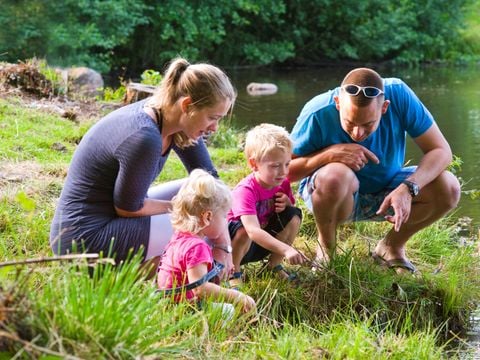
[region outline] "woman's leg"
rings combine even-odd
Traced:
[[[161,200],[171,200],[178,192],[181,186],[185,182],[186,178],[171,181],[151,187],[148,191],[147,195],[149,198]]]
[[[162,255],[166,246],[170,240],[173,233],[170,218],[170,214],[161,214],[157,215],[151,216],[150,229],[150,233],[147,252],[145,260],[149,260]],[[147,197],[160,200],[171,200],[177,193],[185,179],[179,179],[155,186],[149,189]]]

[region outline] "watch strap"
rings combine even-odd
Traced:
[[[213,247],[214,248],[222,250],[227,253],[229,254],[232,253],[232,247],[229,245],[220,245],[214,244]]]
[[[402,183],[406,185],[408,189],[411,196],[414,197],[417,195],[418,195],[418,186],[416,183],[409,180],[404,180]]]

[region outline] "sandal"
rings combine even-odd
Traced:
[[[417,271],[416,267],[407,259],[398,258],[398,259],[385,260],[382,256],[374,252],[371,256],[376,263],[382,266],[384,266],[397,272],[398,273],[396,270],[399,269],[403,269],[413,274],[415,274]]]
[[[235,290],[239,290],[239,286],[240,288],[243,284],[243,272],[241,271],[239,272],[234,272],[229,279],[228,284],[229,282],[230,288],[231,288]]]
[[[285,276],[284,278],[289,281],[294,281],[298,280],[298,276],[297,273],[291,272],[293,273],[288,272],[282,264],[279,264],[270,269],[266,268],[269,270],[273,273],[277,274],[277,275],[281,276],[280,273],[282,272],[286,274],[286,278]]]

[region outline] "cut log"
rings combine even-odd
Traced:
[[[154,93],[157,88],[156,86],[148,85],[137,83],[130,82],[126,88],[126,93],[123,101],[125,105],[126,104],[130,104],[146,98],[150,96]]]

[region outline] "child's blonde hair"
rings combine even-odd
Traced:
[[[276,125],[263,123],[255,127],[248,132],[246,136],[244,152],[247,159],[253,158],[256,161],[260,161],[270,152],[275,149],[281,149],[286,152],[291,153],[293,145],[288,132],[285,128]]]
[[[215,178],[206,171],[199,169],[194,169],[191,173],[187,180],[184,182],[176,196],[172,200],[172,205],[171,222],[174,229],[187,232],[197,233],[205,226],[202,222],[201,215],[206,211],[211,211],[214,213],[220,211],[227,212],[231,206],[231,194],[229,188],[220,180]]]

